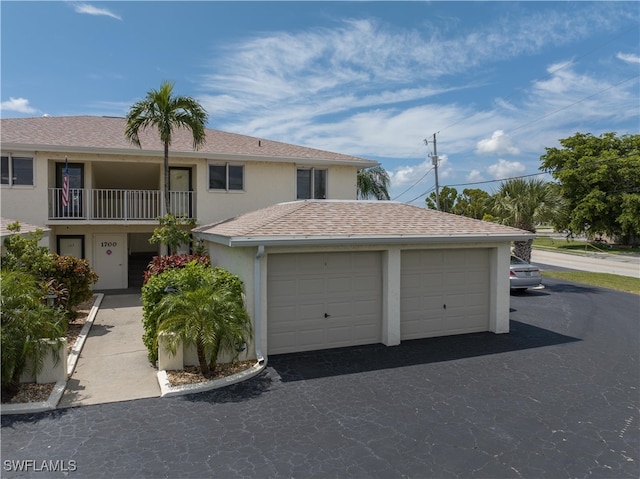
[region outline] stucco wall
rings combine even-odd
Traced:
[[[400,344],[400,293],[401,253],[404,250],[419,249],[454,249],[481,248],[489,250],[489,330],[496,333],[507,333],[509,329],[509,243],[503,242],[487,243],[481,242],[438,244],[375,245],[321,246],[288,247],[282,246],[265,248],[265,254],[256,261],[256,255],[258,251],[257,247],[233,248],[208,242],[208,249],[214,264],[224,267],[241,278],[245,284],[248,310],[254,322],[257,335],[260,339],[261,352],[267,352],[267,271],[269,254],[356,251],[382,251],[383,292],[382,317],[382,339],[384,344],[391,346]],[[259,284],[255,282],[258,277]]]

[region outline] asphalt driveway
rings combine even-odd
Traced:
[[[2,416],[2,477],[224,477],[299,477],[542,478],[585,477],[636,478],[640,476],[639,437],[639,381],[640,296],[548,280],[546,290],[511,296],[511,333],[507,335],[479,334],[405,342],[397,347],[370,346],[318,353],[272,356],[265,372],[250,381],[213,392],[175,398],[156,398],[66,409],[31,416]],[[66,472],[41,471],[45,468],[67,468]],[[21,464],[28,472],[16,472]]]

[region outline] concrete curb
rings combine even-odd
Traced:
[[[265,359],[263,362],[258,361],[250,368],[230,376],[206,382],[172,387],[169,382],[166,371],[162,370],[157,373],[158,380],[161,391],[161,397],[171,397],[213,390],[228,386],[252,378],[261,372],[266,366],[267,363]]]
[[[98,311],[101,303],[104,297],[103,293],[97,293],[97,297],[84,325],[67,359],[67,379],[57,381],[47,401],[31,403],[9,404],[4,404],[0,406],[0,415],[11,414],[23,414],[44,412],[56,409],[59,402],[66,388],[68,378],[72,375],[78,360],[80,354]]]
[[[69,354],[67,361],[67,376],[70,377],[74,371],[82,349],[92,326],[102,301],[104,297],[104,293],[97,293],[97,297],[85,323],[72,349]]]

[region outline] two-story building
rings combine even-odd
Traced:
[[[140,285],[142,270],[152,256],[159,253],[158,247],[148,241],[163,211],[163,146],[154,128],[140,132],[141,149],[133,145],[125,138],[126,119],[113,117],[75,116],[1,119],[1,173],[0,184],[2,217],[49,228],[49,247],[60,254],[87,258],[100,277],[96,289],[115,289]],[[170,209],[177,216],[196,219],[197,224],[208,224],[275,204],[300,199],[357,199],[357,170],[378,164],[371,160],[248,136],[207,129],[205,145],[195,152],[190,131],[178,129],[174,132],[169,155]],[[69,196],[67,205],[63,201],[63,176],[68,166]]]
[[[214,130],[206,130],[206,146],[193,152],[191,132],[176,130],[170,147],[170,212],[197,220],[193,234],[204,242],[214,264],[222,266],[243,279],[248,309],[254,326],[256,356],[375,343],[395,345],[404,340],[485,331],[509,332],[509,243],[533,238],[527,231],[394,202],[357,201],[357,170],[378,164],[371,160]],[[49,247],[58,253],[86,258],[101,277],[95,289],[117,289],[140,285],[143,268],[160,249],[148,241],[163,212],[163,148],[154,129],[141,132],[141,148],[134,147],[124,138],[125,118],[81,117],[2,119],[0,192],[2,217],[48,228]],[[63,202],[63,180],[68,167],[69,191]]]

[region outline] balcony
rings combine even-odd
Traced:
[[[73,188],[69,189],[69,202],[67,206],[63,206],[62,197],[62,188],[49,188],[48,214],[49,220],[86,220],[133,221],[155,220],[164,214],[163,201],[163,192],[158,190],[87,189]],[[195,192],[187,191],[170,191],[170,210],[176,216],[186,218],[195,218],[194,204]]]

